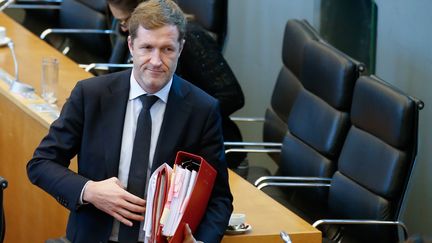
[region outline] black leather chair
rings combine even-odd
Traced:
[[[350,118],[352,124],[342,148],[338,161],[338,168],[331,180],[326,186],[329,186],[328,211],[327,219],[319,220],[314,223],[314,227],[321,227],[325,236],[336,242],[397,242],[398,235],[397,226],[401,227],[407,236],[406,227],[399,220],[400,210],[417,153],[418,117],[419,110],[423,108],[423,103],[398,90],[376,77],[361,76],[355,86]],[[262,188],[267,186],[265,182],[258,187]]]
[[[110,19],[108,18],[106,0],[63,0],[60,6],[59,14],[59,22],[56,28],[47,29],[40,34],[41,39],[45,39],[52,45],[68,56],[76,62],[85,64],[97,62],[108,62],[111,55],[112,41],[111,35],[115,34],[111,29]]]
[[[332,179],[328,203],[331,216],[338,219],[356,219],[375,220],[398,221],[401,206],[417,153],[418,117],[419,110],[423,108],[423,103],[399,91],[375,77],[361,77],[357,82],[354,95],[351,117],[352,124],[339,159],[339,168]],[[349,227],[345,224],[345,228],[341,234],[345,242],[396,242],[398,237],[396,227],[383,227],[379,225],[367,226],[353,226]],[[323,225],[329,221],[321,221]]]
[[[310,177],[331,178],[337,167],[337,160],[343,143],[350,125],[349,114],[354,86],[359,74],[357,70],[357,65],[350,58],[328,45],[318,42],[310,42],[305,45],[302,69],[300,79],[303,86],[300,90],[290,112],[288,119],[288,129],[284,137],[277,176],[292,177]],[[327,190],[320,188],[316,189],[292,188],[266,188],[265,192],[280,202],[306,218],[312,218],[322,215],[328,209],[324,206],[320,207],[327,199]],[[265,177],[266,180],[280,179],[277,177]]]
[[[58,27],[55,23],[58,23],[58,14],[62,0],[14,0],[5,12],[7,14],[33,33],[39,35],[44,29]]]
[[[285,66],[281,71],[275,86],[270,107],[266,111],[263,133],[265,141],[274,143],[274,147],[278,146],[282,147],[282,143],[294,143],[288,140],[298,140],[294,146],[305,145],[301,148],[306,154],[299,158],[294,156],[301,156],[295,150],[284,145],[282,149],[282,158],[278,149],[258,149],[250,152],[259,152],[270,151],[276,154],[273,158],[280,168],[277,174],[287,176],[311,176],[330,177],[336,168],[334,161],[338,154],[347,129],[349,125],[348,114],[350,108],[353,87],[356,79],[364,69],[363,65],[321,40],[317,33],[305,21],[291,20],[286,25],[284,41],[283,56]],[[263,171],[249,176],[248,181],[255,181],[260,176],[266,175]],[[312,153],[316,153],[314,159],[310,158]],[[290,164],[295,164],[293,168]]]
[[[283,66],[280,71],[274,87],[269,107],[266,109],[263,127],[263,141],[281,143],[288,128],[288,118],[295,100],[299,92],[302,88],[302,85],[299,79],[305,54],[304,53],[304,46],[311,41],[317,41],[320,39],[319,35],[310,28],[305,21],[297,20],[290,20],[286,23],[282,49],[282,54]],[[278,163],[280,159],[278,155],[273,154],[272,158]]]
[[[194,0],[177,0],[178,5],[180,6],[185,13],[193,15],[194,18],[192,22],[196,22],[209,32],[214,36],[221,50],[224,45],[227,29],[227,0],[202,0],[198,1]]]
[[[5,216],[3,208],[3,190],[8,186],[8,182],[2,177],[0,175],[0,243],[2,243],[4,239],[5,235],[6,227],[5,220]]]

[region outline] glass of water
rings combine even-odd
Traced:
[[[47,103],[51,104],[55,104],[57,101],[58,76],[59,70],[59,63],[58,59],[51,57],[44,57],[42,60],[42,67],[41,86],[42,90],[41,95],[42,97]]]

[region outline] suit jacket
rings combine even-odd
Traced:
[[[117,177],[124,119],[130,87],[131,69],[78,82],[64,106],[59,118],[52,124],[47,135],[41,142],[27,166],[28,176],[32,182],[53,196],[57,201],[70,210],[70,214],[67,227],[67,238],[73,242],[107,242],[112,231],[113,217],[99,210],[90,204],[79,205],[80,194],[85,183],[89,180],[99,181],[112,177]],[[218,173],[210,201],[205,215],[194,237],[205,242],[217,242],[221,240],[232,210],[232,196],[229,189],[227,171],[224,153],[219,106],[215,99],[181,78],[174,76],[154,157],[152,171],[165,162],[172,165],[177,151],[182,150],[200,155],[213,165]],[[74,155],[78,155],[78,174],[67,168]]]

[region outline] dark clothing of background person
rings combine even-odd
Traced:
[[[220,51],[216,41],[207,33],[205,29],[198,24],[192,21],[188,22],[184,47],[177,66],[176,74],[189,81],[219,100],[221,109],[223,124],[222,122],[224,141],[232,141],[239,142],[243,140],[238,126],[228,117],[232,114],[244,106],[244,95],[236,77]],[[243,159],[247,156],[243,153],[232,153],[227,155],[227,163],[230,168],[236,168]]]

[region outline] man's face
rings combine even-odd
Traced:
[[[123,32],[128,32],[128,22],[131,15],[131,13],[127,11],[115,6],[115,5],[108,4],[109,7],[112,14],[114,18],[118,20],[119,22],[120,27]]]
[[[133,41],[129,35],[128,42],[129,49],[133,58],[134,70],[134,77],[142,88],[149,93],[154,93],[160,90],[169,82],[175,71],[177,66],[177,62],[183,47],[184,41],[180,42],[178,41],[179,33],[177,27],[173,25],[167,25],[160,28],[150,30],[140,26],[139,26],[136,37]]]

